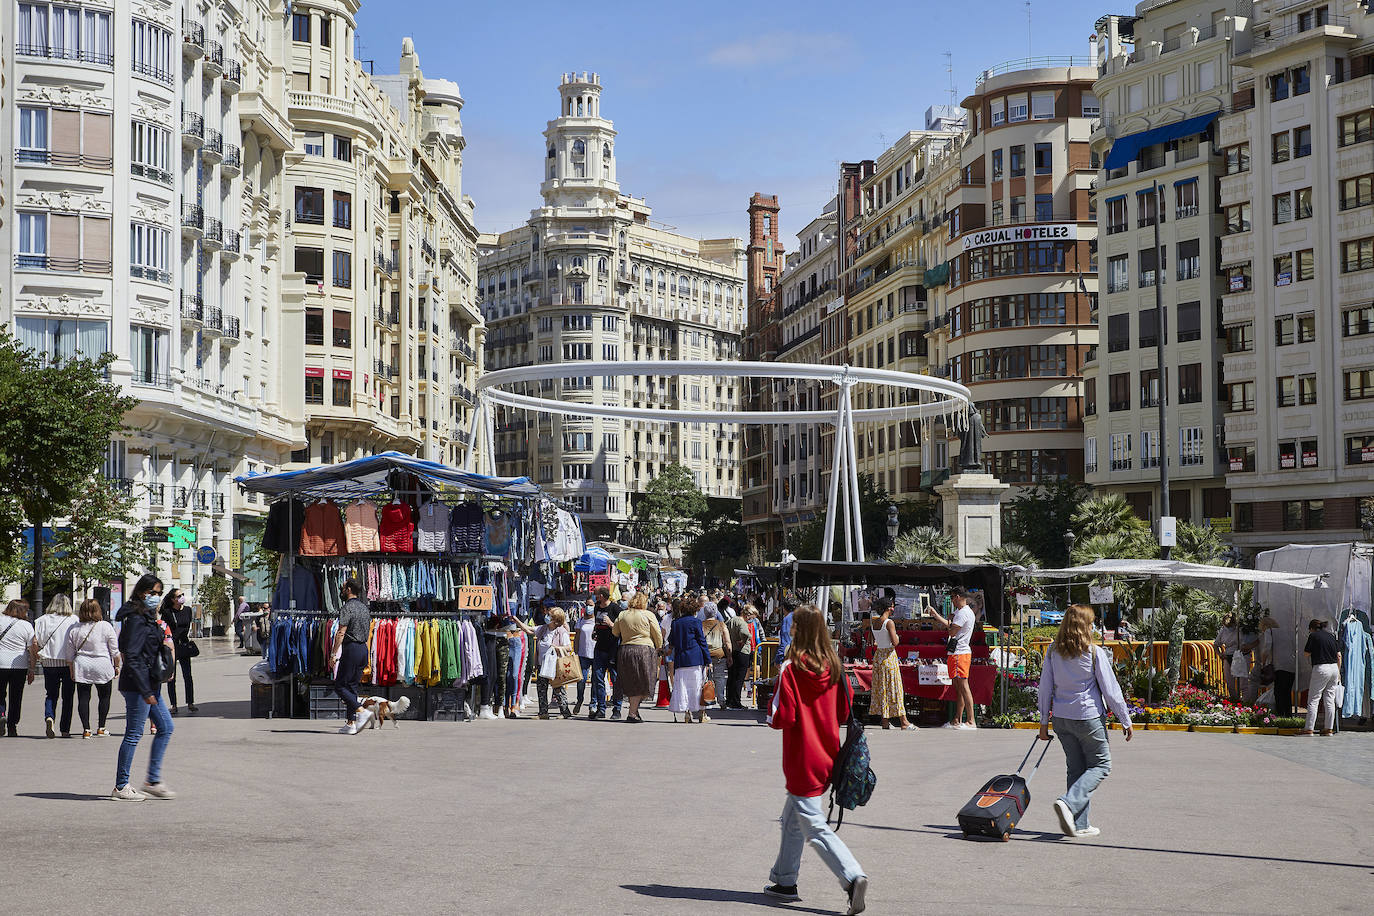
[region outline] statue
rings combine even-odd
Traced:
[[[965,427],[960,433],[960,448],[957,469],[961,471],[983,471],[983,443],[986,433],[980,412],[971,408],[968,412]]]

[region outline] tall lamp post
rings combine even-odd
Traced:
[[[1073,563],[1072,556],[1072,550],[1076,540],[1076,536],[1072,530],[1069,530],[1064,533],[1063,539],[1068,559],[1068,563],[1071,567]],[[1071,578],[1066,578],[1066,601],[1065,612],[1071,603]]]

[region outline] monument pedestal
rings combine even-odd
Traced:
[[[956,538],[959,563],[978,562],[990,548],[1001,546],[1001,497],[1011,487],[992,475],[975,472],[960,472],[935,488],[935,492],[943,499],[944,532]]]

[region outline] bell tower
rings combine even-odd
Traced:
[[[548,122],[544,134],[546,151],[541,191],[546,207],[588,209],[614,206],[619,195],[614,154],[615,131],[612,122],[601,116],[601,85],[598,73],[562,73],[559,86],[560,115]]]

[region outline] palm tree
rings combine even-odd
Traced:
[[[1081,539],[1091,538],[1097,535],[1106,535],[1143,530],[1148,534],[1148,526],[1137,516],[1121,494],[1107,494],[1093,497],[1079,504],[1072,516],[1076,535]]]
[[[1182,523],[1177,526],[1177,544],[1172,551],[1172,558],[1185,562],[1218,565],[1232,565],[1228,556],[1229,546],[1212,528],[1206,528],[1188,523]]]
[[[1028,568],[1034,568],[1040,565],[1037,557],[1026,547],[1020,544],[1012,543],[1005,543],[999,546],[989,549],[982,558],[983,562],[1004,566],[1018,566]]]
[[[957,557],[957,543],[954,537],[932,527],[918,527],[900,535],[886,554],[886,561],[898,563],[944,563],[953,562]]]

